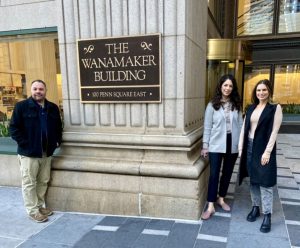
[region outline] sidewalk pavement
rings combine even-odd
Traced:
[[[202,247],[223,248],[271,247],[276,248],[300,247],[300,135],[288,134],[279,134],[278,141],[278,184],[274,191],[274,205],[272,219],[272,229],[270,233],[261,233],[259,229],[263,218],[259,217],[257,221],[252,223],[246,221],[246,216],[251,208],[251,204],[247,180],[242,186],[236,185],[237,171],[237,165],[232,177],[227,200],[232,207],[232,211],[228,213],[217,207],[215,215],[207,221],[197,221],[166,219],[156,219],[141,217],[115,216],[62,212],[57,212],[49,217],[49,221],[44,223],[35,223],[27,217],[23,204],[22,195],[20,188],[0,187],[0,248],[20,247],[25,248],[39,247],[46,248],[61,248],[65,247],[90,248],[102,247],[111,248],[118,247],[123,248],[127,247],[142,248],[157,248],[161,247],[168,248],[198,248]]]

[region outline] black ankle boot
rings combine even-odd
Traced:
[[[253,206],[252,210],[251,211],[248,215],[247,217],[247,221],[252,222],[256,221],[256,218],[260,216],[260,213],[259,206]]]
[[[264,214],[264,218],[260,229],[261,232],[266,233],[270,232],[271,228],[271,213],[267,213],[269,214]]]

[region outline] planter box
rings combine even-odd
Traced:
[[[300,114],[283,114],[283,122],[299,122],[300,124]]]

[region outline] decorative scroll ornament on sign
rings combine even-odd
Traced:
[[[90,53],[92,53],[93,49],[94,51],[94,46],[92,45],[87,46],[89,47],[84,47],[84,49],[83,49],[85,52],[85,54]]]
[[[142,41],[141,46],[144,50],[148,50],[150,51],[153,49],[149,48],[153,45],[151,43],[149,44],[145,43],[147,42],[143,42]]]

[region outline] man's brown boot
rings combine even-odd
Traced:
[[[39,212],[38,212],[34,214],[30,214],[29,217],[36,222],[41,223],[41,222],[45,222],[49,219],[48,218],[47,216],[42,214]]]
[[[41,207],[40,209],[39,207],[39,211],[42,215],[49,216],[53,214],[53,213],[50,209]]]

